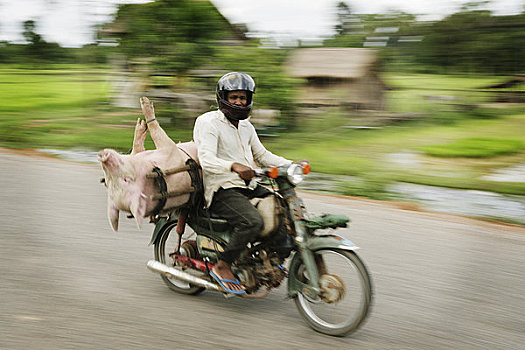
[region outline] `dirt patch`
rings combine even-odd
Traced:
[[[111,117],[119,117],[121,116],[128,117],[135,114],[142,113],[137,108],[136,112],[135,110],[121,111],[108,112],[100,113],[99,116],[104,117],[108,116]]]
[[[108,128],[118,129],[127,128],[131,128],[129,127],[133,124],[129,123],[125,123],[127,124],[98,124],[98,126]]]
[[[497,170],[491,174],[486,175],[480,178],[482,179],[492,181],[516,182],[525,182],[525,163],[518,165]]]
[[[83,166],[98,167],[98,165],[93,163],[89,164],[90,163],[85,163],[75,162],[68,160],[60,158],[59,156],[43,152],[33,149],[14,149],[4,148],[0,147],[0,152],[7,153],[20,156],[24,156],[36,158],[43,158],[61,162],[78,164]]]
[[[82,120],[88,120],[99,119],[99,117],[73,117],[69,118],[61,118],[55,119],[57,118],[51,119],[33,119],[27,120],[28,123],[35,124],[41,124],[51,122],[63,121]]]

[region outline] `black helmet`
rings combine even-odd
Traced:
[[[252,96],[255,91],[255,83],[251,76],[245,73],[234,72],[230,72],[221,77],[218,82],[216,91],[217,93],[217,101],[220,109],[228,119],[235,121],[243,120],[248,117],[252,106]],[[238,90],[246,91],[247,95],[247,102],[246,106],[240,106],[232,104],[227,101],[227,92],[232,91],[240,91]]]

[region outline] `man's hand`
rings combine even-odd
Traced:
[[[240,177],[242,179],[246,181],[251,181],[251,180],[255,175],[255,174],[254,170],[249,167],[239,163],[233,163],[231,167],[232,171],[237,173]]]

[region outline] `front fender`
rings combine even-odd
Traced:
[[[336,249],[349,250],[356,250],[360,248],[354,244],[354,243],[347,239],[338,235],[332,234],[327,235],[318,235],[312,236],[307,239],[306,245],[309,250],[313,251],[330,248]]]
[[[307,239],[306,248],[313,252],[324,249],[338,249],[352,251],[359,249],[353,242],[340,236],[333,234],[328,235],[312,236]],[[299,280],[298,271],[301,264],[301,254],[296,253],[293,257],[290,263],[289,268],[288,291],[288,296],[293,299],[299,292],[303,291],[303,289],[311,287],[307,284],[302,282]]]

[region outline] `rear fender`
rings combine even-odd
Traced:
[[[347,239],[331,233],[330,235],[312,236],[307,239],[306,248],[313,252],[324,249],[337,249],[351,251],[359,249],[354,243]],[[297,275],[299,267],[301,263],[301,254],[295,254],[293,257],[289,267],[288,292],[288,296],[292,298],[296,297],[298,293],[311,287],[307,284],[300,281],[299,276]]]
[[[171,222],[173,221],[168,222],[167,218],[163,217],[162,216],[156,224],[154,230],[152,234],[152,237],[149,243],[150,247],[152,244],[156,244],[159,237],[159,233],[161,232],[163,228],[167,223],[172,224],[172,223],[176,223],[178,221]]]

